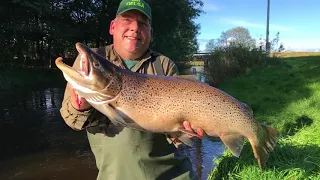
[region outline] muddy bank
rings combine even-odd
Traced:
[[[79,151],[70,153],[57,150],[55,151],[48,151],[32,153],[25,155],[18,156],[9,160],[1,161],[0,164],[0,179],[5,180],[35,180],[33,179],[42,180],[68,180],[72,179],[83,180],[94,180],[96,177],[98,172],[95,163],[94,158],[90,151]]]

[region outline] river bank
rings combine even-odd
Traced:
[[[19,88],[23,88],[22,90],[26,89],[39,88],[43,87],[48,88],[63,87],[66,83],[66,82],[60,70],[56,69],[42,68],[28,68],[16,67],[12,68],[10,67],[4,68],[6,67],[1,67],[0,70],[0,92],[4,92],[9,91],[16,90]]]
[[[209,179],[288,179],[312,179],[316,180],[320,179],[320,120],[320,80],[319,76],[320,72],[320,55],[318,56],[314,53],[299,53],[289,54],[283,54],[283,64],[259,69],[254,69],[247,73],[239,77],[227,80],[218,87],[240,101],[247,104],[251,107],[258,122],[269,125],[276,128],[280,131],[281,136],[277,145],[267,161],[265,171],[261,172],[253,155],[250,145],[246,143],[242,151],[240,158],[236,158],[231,155],[229,151],[223,157],[218,160],[218,164],[211,174]]]

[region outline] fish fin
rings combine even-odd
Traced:
[[[255,158],[257,159],[260,170],[262,171],[264,170],[264,166],[269,157],[269,153],[273,151],[276,144],[279,136],[280,136],[280,133],[275,129],[271,127],[263,125],[261,125],[261,131],[262,137],[261,137],[255,142],[254,140],[250,139],[249,140],[251,144],[254,154]]]
[[[143,131],[148,131],[142,127],[135,121],[124,112],[120,109],[114,108],[115,111],[118,115],[119,113],[119,115],[127,126],[128,127],[132,128],[136,130]],[[127,109],[126,112],[130,111],[130,109]]]
[[[95,109],[96,109],[108,117],[109,120],[116,126],[122,125],[123,126],[127,127],[128,125],[125,121],[121,116],[122,115],[118,115],[120,114],[116,112],[114,107],[109,104],[103,105],[105,106],[101,106],[93,104],[92,104]]]
[[[114,126],[122,126],[135,129],[141,131],[147,131],[139,125],[132,119],[130,117],[120,110],[116,108],[112,105],[110,104],[106,104],[103,106],[97,106],[93,104],[94,108],[96,109],[108,117],[108,118]]]
[[[227,146],[234,156],[239,157],[241,152],[244,145],[244,137],[240,135],[236,134],[232,134],[228,135],[220,136],[220,138],[224,144],[226,146]]]
[[[253,115],[253,111],[251,107],[250,106],[246,104],[241,102],[242,106],[249,112],[250,112],[251,115]]]
[[[195,144],[194,143],[193,140],[188,137],[188,134],[182,133],[179,137],[178,135],[178,139],[183,143],[191,147]]]
[[[200,138],[201,140],[201,137],[197,134],[192,131],[189,131],[184,128],[179,128],[178,130],[186,134],[191,136]]]

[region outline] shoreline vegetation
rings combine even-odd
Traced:
[[[4,92],[7,91],[23,90],[27,89],[36,88],[63,87],[66,83],[60,70],[56,69],[42,68],[36,67],[38,68],[28,67],[1,67],[0,70],[0,80],[1,82],[0,87],[0,91]]]
[[[0,85],[0,91],[4,91],[19,87],[23,88],[36,87],[59,87],[64,86],[66,82],[64,79],[62,74],[60,70],[56,68],[51,68],[51,69],[43,67],[0,67],[0,81],[2,82]],[[299,57],[310,56],[320,56],[320,52],[285,52],[281,53],[277,53],[276,55],[281,58]],[[270,55],[275,55],[274,53]]]
[[[242,102],[246,103],[253,109],[254,115],[258,122],[269,125],[276,128],[280,131],[281,135],[275,150],[271,153],[264,172],[260,171],[251,149],[250,145],[247,141],[239,158],[233,157],[229,151],[225,151],[223,156],[213,160],[217,165],[210,174],[208,179],[295,179],[320,179],[320,111],[320,53],[298,53],[294,52],[292,53],[280,53],[278,57],[282,60],[281,64],[253,69],[235,78],[230,78],[221,83],[218,87]]]

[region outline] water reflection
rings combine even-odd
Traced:
[[[63,89],[57,88],[50,88],[52,89],[36,90],[28,92],[8,92],[0,97],[1,102],[7,102],[0,104],[0,141],[7,146],[0,147],[0,159],[7,158],[19,154],[41,150],[55,144],[54,139],[49,138],[53,134],[58,135],[58,133],[64,130],[68,131],[60,117],[59,113],[59,109],[56,105],[61,103],[63,93]]]
[[[219,141],[213,141],[208,138],[204,138],[203,140],[196,139],[194,140],[195,144],[192,148],[185,146],[179,149],[179,152],[177,152],[177,156],[188,156],[192,162],[194,171],[197,173],[198,177],[202,180],[206,180],[208,177],[208,175],[212,170],[215,166],[213,159],[220,157],[223,153],[225,149],[225,146]]]
[[[35,90],[27,92],[8,92],[5,94],[0,94],[0,99],[2,103],[0,105],[0,140],[3,144],[0,149],[0,175],[0,180],[3,172],[3,167],[11,168],[14,174],[25,177],[22,172],[27,169],[22,170],[21,169],[13,170],[12,167],[17,168],[22,165],[22,169],[27,165],[35,168],[29,172],[39,169],[38,164],[43,167],[45,163],[52,163],[53,160],[60,161],[60,166],[70,167],[74,167],[74,163],[82,157],[86,158],[84,161],[86,165],[81,168],[88,167],[95,171],[91,171],[92,174],[96,173],[94,164],[94,160],[89,148],[88,142],[85,133],[80,133],[73,130],[65,124],[60,115],[59,111],[64,91],[62,88],[47,88],[49,89]],[[208,139],[204,139],[203,141],[195,140],[195,146],[191,148],[187,147],[180,148],[177,154],[180,155],[189,156],[193,164],[193,167],[197,174],[201,175],[201,179],[207,179],[208,174],[214,166],[213,159],[221,155],[224,149],[220,142],[213,142]],[[65,158],[69,156],[77,157],[73,160]],[[7,165],[10,161],[11,166]]]

